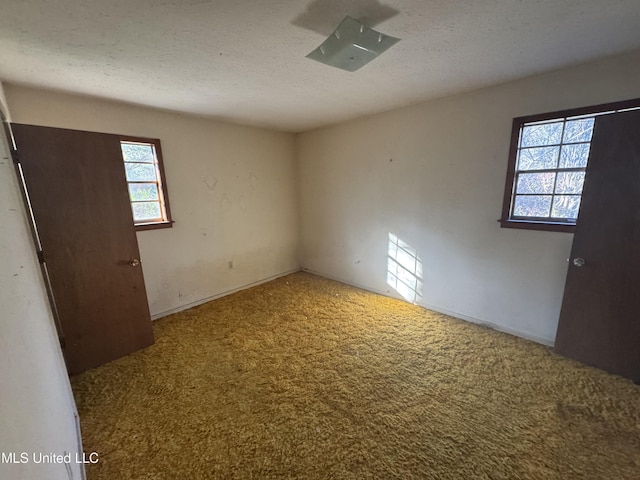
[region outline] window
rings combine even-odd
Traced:
[[[640,99],[628,101],[514,119],[501,225],[510,228],[523,228],[572,232],[577,220],[595,121],[596,116],[640,108]]]
[[[150,139],[131,137],[122,137],[120,142],[135,228],[139,230],[158,228],[167,228],[172,226],[160,145],[160,141],[156,139]]]

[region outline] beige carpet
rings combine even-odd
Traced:
[[[88,467],[88,480],[161,479],[640,479],[640,388],[630,382],[559,357],[546,347],[308,274],[298,273],[209,303],[155,322],[156,345],[72,379],[81,419],[85,452],[98,451],[100,463]]]

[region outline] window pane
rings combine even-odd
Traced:
[[[157,185],[153,183],[145,183],[141,184],[129,184],[129,190],[131,202],[132,201],[159,200]]]
[[[540,148],[524,148],[520,150],[518,166],[518,170],[535,170],[556,168],[558,160],[559,147],[542,147]]]
[[[526,126],[522,128],[521,147],[528,147],[550,145],[555,144],[559,144],[561,139],[563,122],[559,122]]]
[[[548,217],[550,212],[552,196],[535,195],[530,196],[516,196],[513,213],[514,216],[521,217]]]
[[[590,147],[590,143],[583,143],[585,144],[563,145],[560,157],[560,167],[565,168],[586,167],[588,159]]]
[[[554,198],[552,214],[552,217],[558,218],[577,219],[581,197],[578,195],[561,195]]]
[[[585,174],[584,172],[560,172],[557,177],[555,193],[567,194],[568,193],[581,194],[582,192],[584,182]]]
[[[527,194],[532,194],[536,193],[540,194],[553,192],[553,185],[555,174],[552,172],[546,172],[544,173],[525,173],[519,174],[517,183],[516,192],[520,194],[526,193]]]
[[[587,142],[591,140],[593,130],[594,120],[593,118],[588,118],[566,122],[563,140],[564,143],[582,142]]]
[[[162,218],[162,216],[159,202],[141,202],[139,203],[132,203],[133,217],[135,222],[139,221],[158,219]]]
[[[152,146],[149,144],[139,144],[125,143],[121,142],[121,146],[123,157],[125,162],[135,162],[154,163],[154,154]]]
[[[154,164],[125,163],[126,175],[127,181],[147,181],[156,182],[156,170]]]

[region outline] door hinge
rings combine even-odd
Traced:
[[[45,263],[44,251],[40,250],[38,252],[37,250],[37,255],[39,263],[41,264]]]
[[[18,150],[14,149],[11,149],[11,156],[13,161],[16,165],[19,164],[19,157]]]

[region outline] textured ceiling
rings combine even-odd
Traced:
[[[290,131],[302,131],[436,97],[440,97],[634,49],[640,48],[640,2],[636,0],[257,0],[0,0],[0,79],[7,82],[71,91],[173,110],[201,114],[229,121]],[[329,67],[304,57],[324,40],[346,14],[363,20],[370,26],[402,40],[377,59],[353,74]]]

